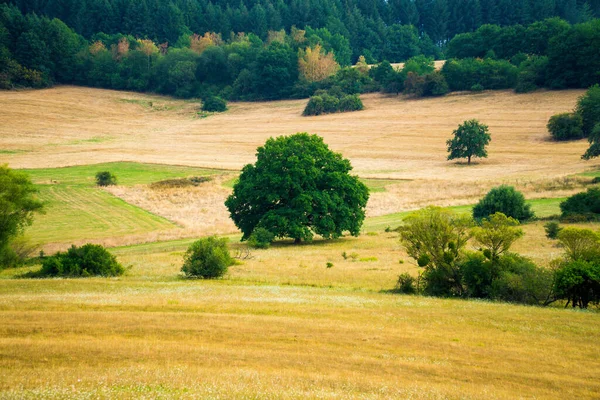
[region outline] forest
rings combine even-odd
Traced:
[[[44,87],[59,83],[167,94],[185,98],[215,96],[233,100],[249,100],[309,97],[318,90],[339,86],[348,94],[380,90],[395,92],[403,91],[408,71],[393,80],[387,73],[384,82],[365,76],[358,76],[346,67],[356,63],[402,62],[415,57],[464,60],[461,65],[449,64],[442,73],[452,90],[515,88],[527,91],[539,87],[560,88],[587,87],[600,81],[597,72],[600,61],[597,43],[600,37],[600,1],[550,0],[511,1],[507,0],[475,0],[313,1],[257,1],[149,0],[62,0],[4,1],[0,10],[0,88]]]

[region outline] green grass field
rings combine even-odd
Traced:
[[[61,184],[94,186],[96,173],[102,171],[109,171],[117,176],[117,183],[124,186],[139,184],[148,184],[162,180],[173,178],[196,176],[207,176],[221,174],[225,171],[192,167],[155,164],[148,164],[129,162],[115,162],[107,163],[59,168],[37,169],[23,169],[22,171],[28,173],[34,183],[41,184],[50,184],[54,182]]]

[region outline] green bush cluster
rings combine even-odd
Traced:
[[[514,88],[517,82],[518,68],[506,60],[482,59],[466,58],[464,59],[453,59],[447,61],[441,71],[451,91],[462,91],[471,90],[475,85],[479,85],[483,89],[490,89],[492,90]]]
[[[584,137],[583,130],[583,120],[578,113],[561,113],[553,116],[548,120],[547,128],[554,140],[560,141],[569,140],[576,140]]]
[[[357,94],[347,94],[340,92],[319,90],[312,96],[310,98],[304,110],[303,115],[306,116],[313,116],[332,113],[358,111],[363,109],[364,107],[362,102]]]
[[[585,192],[581,192],[569,197],[564,201],[560,203],[560,208],[562,213],[562,217],[566,218],[574,216],[583,216],[587,219],[594,219],[600,215],[600,188],[590,188]]]
[[[524,195],[511,186],[502,185],[492,189],[473,207],[473,219],[480,220],[487,217],[497,212],[500,212],[519,221],[524,221],[533,218],[534,214],[529,205],[525,201]]]
[[[78,277],[101,276],[106,277],[122,275],[125,271],[123,267],[117,262],[116,258],[103,247],[99,245],[91,244],[86,244],[80,247],[73,246],[65,252],[59,252],[52,256],[43,258],[42,266],[41,270],[33,275],[40,277]]]
[[[412,72],[408,73],[404,82],[404,93],[412,95],[416,97],[433,97],[445,95],[449,90],[449,88],[445,78],[438,70],[424,75],[419,75]]]
[[[203,100],[202,105],[202,110],[209,112],[223,112],[228,109],[227,105],[227,101],[217,96],[210,96]]]
[[[226,273],[229,266],[234,265],[234,261],[229,252],[226,238],[219,238],[215,236],[205,238],[201,239],[191,244],[184,257],[184,263],[182,267],[182,271],[187,278],[195,278],[210,279],[220,277]]]
[[[103,186],[116,185],[117,183],[117,178],[115,175],[108,171],[102,171],[97,173],[95,177],[97,186]]]

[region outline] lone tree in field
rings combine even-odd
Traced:
[[[472,157],[480,157],[487,158],[487,152],[485,148],[489,143],[491,139],[487,126],[478,122],[476,119],[463,122],[453,133],[454,137],[447,141],[449,155],[448,160],[460,158],[467,158],[469,165]]]
[[[298,243],[302,240],[311,240],[316,233],[327,239],[340,237],[346,231],[357,237],[365,216],[365,209],[369,195],[367,187],[356,177],[349,174],[352,168],[349,161],[337,153],[332,152],[319,136],[305,133],[298,133],[294,135],[269,139],[264,146],[257,148],[257,163],[245,165],[232,193],[225,203],[235,224],[243,233],[242,240],[247,240],[256,228],[265,228],[278,238],[291,237]]]

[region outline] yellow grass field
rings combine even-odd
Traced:
[[[28,234],[50,251],[89,240],[107,245],[128,271],[121,278],[21,279],[20,275],[39,266],[0,270],[0,399],[515,399],[600,399],[600,315],[596,309],[585,311],[564,310],[559,304],[546,308],[477,301],[439,299],[390,293],[400,273],[418,274],[418,268],[400,245],[397,233],[383,231],[398,224],[406,211],[429,205],[451,206],[463,213],[492,186],[507,182],[525,193],[541,216],[558,213],[558,199],[584,189],[598,173],[598,161],[581,161],[587,142],[552,143],[544,126],[552,114],[571,110],[582,91],[540,91],[520,96],[508,91],[461,94],[418,100],[375,94],[363,96],[365,111],[306,118],[301,116],[306,100],[231,104],[228,113],[200,116],[197,103],[134,93],[64,86],[40,91],[0,92],[0,162],[29,172],[49,206],[47,215],[37,217]],[[184,252],[196,237],[216,233],[229,236],[232,254],[246,254],[223,203],[241,166],[254,161],[255,151],[267,138],[302,131],[320,134],[332,148],[351,160],[356,172],[373,189],[363,232],[359,237],[292,245],[289,241],[276,242],[269,250],[255,250],[216,281],[184,281],[180,272]],[[475,117],[490,126],[489,158],[470,165],[446,161],[446,141],[459,123]],[[525,235],[512,249],[544,266],[564,252],[545,236],[542,220],[524,225]],[[157,189],[148,185],[160,179],[207,175],[213,179],[196,187]],[[116,171],[121,184],[104,190],[94,186],[93,175],[100,168]],[[80,168],[51,169],[76,165]]]

